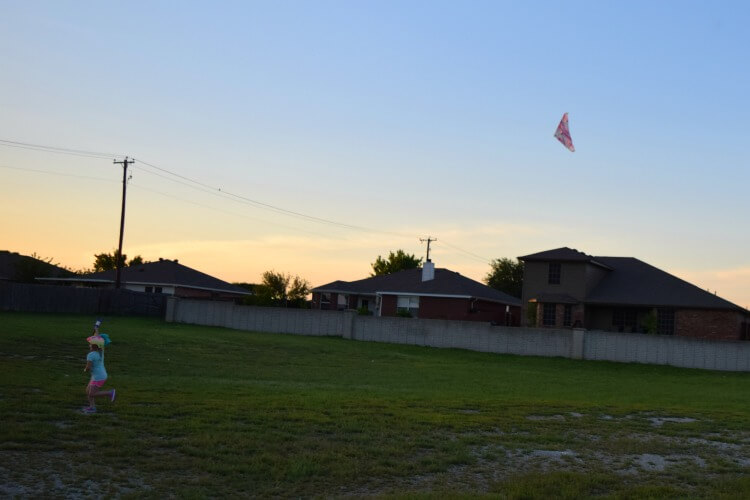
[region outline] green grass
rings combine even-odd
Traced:
[[[174,324],[139,318],[109,318],[102,329],[114,339],[104,358],[110,375],[108,386],[118,389],[117,402],[100,401],[98,415],[81,415],[87,378],[82,372],[93,317],[0,313],[0,496],[175,496],[193,498],[229,496],[284,497],[347,497],[371,495],[398,498],[474,497],[523,498],[743,498],[750,494],[750,374],[677,369],[669,367],[495,355],[474,352],[248,332]]]

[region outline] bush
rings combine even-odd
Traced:
[[[371,311],[366,307],[361,307],[357,309],[357,314],[360,315],[366,316],[371,315],[373,315],[373,312]]]

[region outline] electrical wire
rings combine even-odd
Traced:
[[[325,235],[293,226],[289,226],[282,224],[276,223],[234,212],[225,210],[215,207],[165,193],[134,183],[130,183],[130,186],[159,195],[203,208],[230,215],[243,218],[254,221],[305,233],[324,238],[330,238],[330,235]]]
[[[1,168],[39,173],[61,176],[77,178],[112,183],[119,183],[119,181],[115,181],[111,179],[88,176],[84,176],[75,174],[66,173],[44,170],[38,169],[15,167],[7,165],[0,165],[0,169]]]
[[[0,139],[0,146],[12,147],[40,151],[44,152],[64,154],[87,157],[106,159],[125,157],[121,155],[105,153],[81,150],[36,144]]]
[[[490,263],[491,260],[468,251],[456,246],[452,245],[448,243],[443,239],[441,239],[440,242],[453,249],[463,253],[475,259],[484,263]]]
[[[181,179],[201,188],[206,192],[226,198],[232,198],[251,205],[285,215],[303,219],[308,221],[340,227],[346,229],[395,235],[401,237],[405,235],[345,223],[301,213],[263,202],[238,194],[226,191],[158,166],[139,158],[132,158],[139,163],[170,175],[176,178]],[[113,158],[126,157],[123,155],[112,154],[52,146],[0,139],[0,145],[46,152],[106,159]],[[176,182],[175,179],[165,178]]]
[[[383,234],[400,237],[407,237],[403,233],[399,233],[345,223],[306,214],[263,202],[249,197],[227,191],[172,171],[135,157],[130,157],[137,162],[133,165],[145,172],[159,177],[223,199],[229,199],[283,215],[321,224],[370,233]],[[29,143],[0,139],[0,146],[14,147],[39,151],[104,159],[119,158],[124,158],[125,155],[98,152]],[[476,260],[490,264],[491,260],[441,240],[443,244]],[[216,208],[199,204],[140,186],[137,186],[141,189],[147,190],[161,195],[215,210],[222,211]],[[54,172],[31,169],[23,169],[15,167],[4,167],[58,175],[65,175],[77,177],[73,174],[62,174]],[[321,236],[320,234],[293,227],[276,224],[280,226]],[[159,172],[152,172],[143,166],[153,169]],[[247,217],[257,221],[258,219]]]
[[[132,158],[136,161],[178,178],[186,180],[196,185],[206,189],[215,194],[220,193],[225,196],[233,198],[253,205],[262,208],[286,215],[302,218],[314,222],[337,226],[344,228],[368,232],[380,232],[370,228],[362,227],[322,218],[301,213],[266,203],[244,196],[227,191],[201,182],[152,164],[138,158]]]

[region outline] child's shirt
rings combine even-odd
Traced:
[[[100,352],[94,351],[90,351],[87,356],[87,361],[91,362],[91,379],[96,381],[103,380],[107,379],[107,373],[105,369],[102,356]]]

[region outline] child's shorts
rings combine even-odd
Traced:
[[[105,384],[106,380],[107,379],[102,379],[104,380],[90,380],[89,385],[91,385],[97,387],[101,387]]]

